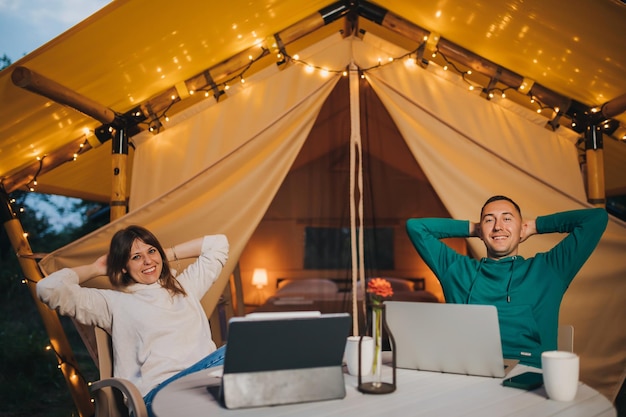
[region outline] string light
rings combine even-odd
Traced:
[[[318,72],[321,76],[326,77],[334,73],[347,77],[349,73],[347,69],[335,70],[317,66],[302,60],[298,54],[290,56],[278,35],[271,35],[264,40],[258,39],[253,48],[258,47],[258,54],[251,53],[247,56],[248,62],[244,67],[227,79],[218,84],[210,82],[208,86],[197,89],[189,89],[186,95],[176,86],[179,95],[174,94],[170,96],[171,100],[166,109],[159,113],[145,116],[139,106],[124,115],[118,115],[127,119],[132,118],[136,124],[146,124],[148,130],[154,133],[159,133],[165,123],[169,122],[168,112],[174,103],[178,102],[187,97],[194,95],[196,91],[204,92],[204,97],[209,97],[212,91],[214,99],[219,102],[230,88],[230,84],[238,79],[241,86],[246,83],[245,75],[253,65],[270,53],[276,56],[277,64],[281,69],[292,63],[303,65],[307,73],[313,73]],[[494,98],[499,92],[501,98],[506,98],[506,90],[512,89],[530,96],[530,104],[538,104],[536,111],[539,115],[548,107],[529,94],[534,84],[534,80],[524,77],[520,85],[516,88],[509,86],[503,89],[490,87],[484,88],[468,78],[472,74],[471,70],[462,70],[443,53],[438,48],[438,44],[441,38],[437,33],[432,32],[422,37],[422,41],[415,50],[406,53],[398,57],[378,57],[375,65],[368,68],[360,68],[359,73],[362,80],[368,71],[387,65],[404,58],[406,67],[410,69],[418,64],[425,66],[430,62],[423,57],[426,53],[432,60],[438,57],[443,60],[442,70],[447,71],[451,68],[461,75],[462,80],[468,84],[468,90],[473,91],[480,87],[488,99]],[[107,125],[93,132],[101,142],[111,138],[112,127]],[[39,171],[26,186],[29,191],[34,191],[37,184],[37,178],[41,170],[43,159],[38,159],[40,163]],[[626,140],[626,133],[622,134],[620,127],[620,132],[614,134],[616,138]],[[571,126],[577,128],[578,124],[574,116],[568,114],[572,121]],[[81,149],[72,155],[72,160],[76,160],[82,151],[83,143]],[[603,129],[611,133],[615,132],[614,125]],[[600,108],[596,107],[589,110],[592,114],[599,112]],[[558,116],[560,112],[557,108],[552,110]],[[4,187],[4,177],[0,183]],[[207,69],[206,73],[210,77]]]
[[[53,345],[51,343],[45,347],[45,351],[51,351],[55,354],[58,363],[57,368],[61,370],[68,378],[72,383],[76,384],[79,378],[89,385],[90,385],[90,382],[87,382],[85,378],[78,368],[68,361],[54,349]]]
[[[402,59],[406,67],[410,69],[419,64],[425,67],[429,62],[424,56],[425,51],[431,60],[440,57],[443,61],[442,70],[447,71],[452,68],[457,72],[468,86],[469,91],[480,89],[488,100],[498,96],[503,99],[507,98],[507,90],[513,90],[530,97],[530,103],[539,107],[535,110],[539,115],[546,109],[551,109],[558,118],[561,110],[557,107],[553,108],[542,103],[535,97],[530,95],[530,91],[534,84],[533,80],[525,78],[519,86],[496,87],[500,71],[493,77],[489,86],[483,87],[471,78],[472,69],[463,70],[438,49],[440,36],[434,32],[429,35],[424,35],[422,43],[414,50],[397,57],[378,57],[374,66],[366,68],[358,68],[359,76],[363,79],[368,71],[374,70]],[[239,72],[235,73],[229,78],[219,83],[214,83],[207,69],[205,73],[208,81],[208,86],[195,90],[189,90],[189,95],[193,95],[196,91],[204,92],[204,97],[209,97],[212,92],[215,99],[218,103],[220,99],[230,88],[231,84],[237,80],[239,85],[246,85],[245,75],[253,65],[267,55],[272,53],[276,58],[276,65],[282,69],[291,64],[302,65],[307,74],[319,73],[321,77],[327,77],[331,74],[338,74],[344,77],[348,77],[349,69],[336,70],[318,66],[302,60],[298,54],[289,55],[277,34],[258,42],[259,51],[258,55],[249,54],[247,63]],[[169,118],[166,113],[174,103],[182,99],[172,94],[170,104],[159,114],[152,114],[148,123],[148,130],[158,134],[163,126],[163,122],[169,122]],[[599,112],[600,108],[593,108],[590,112]],[[572,119],[572,126],[576,126],[576,122]]]
[[[477,86],[466,77],[472,74],[471,69],[466,70],[462,70],[458,67],[457,67],[455,63],[451,61],[443,54],[436,48],[434,53],[442,57],[445,62],[444,70],[447,71],[448,67],[452,67],[455,71],[461,75],[461,79],[468,85],[468,90],[473,91]]]
[[[160,132],[160,131],[163,126],[163,122],[169,122],[169,117],[167,113],[176,102],[180,101],[180,97],[172,93],[171,99],[167,107],[159,114],[150,113],[149,122],[140,122],[142,123],[147,124],[149,131],[156,134]],[[163,121],[162,123],[161,118]]]
[[[487,97],[490,99],[494,98],[497,93],[502,99],[506,98],[506,91],[510,89],[514,89],[511,87],[507,87],[503,89],[501,88],[494,87],[489,89],[490,88],[483,90],[487,93]]]
[[[42,171],[44,166],[44,161],[47,155],[37,156],[36,160],[38,163],[38,167],[36,172],[32,179],[27,183],[26,182],[25,186],[29,192],[34,192],[38,183],[38,178]],[[78,157],[84,150],[85,146],[88,142],[87,139],[82,143],[80,144],[78,150],[72,154],[71,158],[67,160],[67,162],[76,161]]]
[[[541,114],[542,114],[544,110],[549,109],[554,112],[558,114],[558,110],[549,106],[545,105],[535,97],[531,97],[531,103],[537,105],[536,113]]]
[[[511,90],[516,90],[522,94],[528,95],[532,86],[534,85],[534,81],[524,77],[522,84],[516,89],[514,87],[508,86],[504,88],[493,87],[492,85],[498,81],[499,73],[491,81],[490,86],[489,86],[482,89],[488,99],[494,98],[496,94],[499,94],[502,99],[506,98],[506,91]],[[471,69],[465,70],[460,69],[455,63],[451,61],[442,53],[438,50],[436,50],[436,55],[440,56],[444,61],[443,71],[447,71],[450,67],[460,74],[463,81],[468,84],[468,88],[471,92],[479,86],[468,78],[472,73]],[[538,114],[542,114],[544,110],[549,109],[554,113],[554,117],[555,119],[560,116],[560,111],[559,107],[551,107],[544,104],[535,97],[531,95],[530,98],[530,103],[539,107],[535,110]],[[548,123],[554,127],[558,121],[556,120],[552,120]],[[596,108],[591,110],[592,112],[596,112],[600,109]]]
[[[332,74],[339,74],[347,78],[349,73],[349,69],[336,70],[323,67],[301,60],[298,54],[292,56],[288,54],[281,41],[275,36],[267,39],[265,43],[270,45],[270,49],[265,48],[262,43],[259,43],[259,53],[256,57],[251,54],[248,57],[248,64],[237,73],[234,73],[231,77],[219,83],[215,83],[209,73],[205,71],[205,76],[208,86],[195,90],[190,90],[188,95],[192,95],[197,91],[204,92],[204,97],[209,97],[212,91],[216,101],[230,89],[230,85],[237,79],[240,85],[246,84],[245,75],[253,65],[269,53],[273,53],[277,58],[277,65],[283,68],[290,63],[303,65],[306,73],[312,74],[317,72],[323,77],[327,77]],[[147,122],[148,130],[154,133],[159,133],[163,126],[162,122],[168,122],[169,118],[167,114],[173,104],[181,100],[179,96],[171,95],[171,101],[165,110],[157,114],[151,114]],[[376,66],[359,70],[360,77],[365,79],[365,72],[377,68],[393,63],[397,60],[405,58],[412,59],[410,55],[416,55],[417,49],[398,57],[379,58]],[[429,39],[426,35],[424,42]],[[140,115],[139,110],[136,115]]]
[[[245,84],[245,75],[252,66],[255,63],[267,55],[269,51],[261,43],[259,46],[260,51],[258,56],[248,55],[248,64],[236,74],[218,84],[214,82],[209,71],[205,71],[205,76],[208,86],[197,90],[204,92],[204,97],[208,98],[212,93],[216,101],[219,101],[230,88],[230,84],[239,78],[239,84]]]
[[[34,192],[35,188],[37,184],[37,179],[43,168],[43,162],[46,156],[47,155],[45,155],[41,157],[37,156],[36,159],[38,161],[39,165],[37,170],[32,180],[26,184],[26,186],[29,192]]]

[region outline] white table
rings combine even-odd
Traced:
[[[227,416],[231,417],[248,416],[260,417],[303,416],[319,417],[326,416],[386,417],[429,416],[448,417],[455,416],[478,417],[500,416],[533,417],[549,416],[572,417],[616,417],[616,410],[608,399],[587,385],[580,383],[576,398],[571,402],[559,402],[547,399],[544,387],[531,391],[501,386],[503,379],[397,369],[397,389],[394,393],[381,395],[363,394],[357,391],[357,378],[346,374],[345,379],[347,393],[345,399],[296,404],[233,410],[225,409],[206,388],[211,385],[217,392],[220,382],[219,371],[201,371],[184,377],[164,388],[154,399],[153,408],[158,417],[203,416]],[[509,375],[514,375],[529,370],[538,370],[517,364]]]

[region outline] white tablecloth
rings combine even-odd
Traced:
[[[544,387],[529,391],[502,386],[502,379],[397,369],[397,388],[395,392],[383,395],[363,394],[357,390],[357,377],[344,374],[347,393],[345,399],[245,409],[231,410],[224,408],[210,391],[218,393],[220,381],[218,369],[197,372],[172,383],[161,391],[154,400],[153,405],[157,417],[203,416],[252,416],[256,417],[307,416],[316,417],[333,416],[386,417],[428,416],[447,417],[455,416],[476,417],[505,416],[528,417],[552,416],[569,417],[616,417],[616,410],[608,399],[587,385],[580,383],[576,398],[571,402],[559,402],[547,399]],[[529,370],[538,370],[517,364],[509,376]]]

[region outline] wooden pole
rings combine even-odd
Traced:
[[[112,221],[124,216],[127,212],[127,168],[128,146],[128,139],[125,128],[119,128],[116,132],[115,137],[112,142],[112,188],[110,206],[110,220]]]
[[[50,339],[50,343],[57,356],[59,367],[65,379],[74,402],[80,415],[85,417],[94,415],[94,407],[90,395],[87,383],[78,370],[78,365],[68,340],[63,329],[56,311],[50,309],[39,300],[36,293],[36,283],[43,278],[33,254],[21,224],[11,207],[8,196],[3,190],[0,194],[2,206],[2,218],[3,224],[12,245],[18,257],[18,261],[26,279],[27,284]]]
[[[606,201],[605,185],[604,170],[603,145],[601,127],[594,123],[589,123],[586,129],[585,136],[585,150],[587,166],[587,186],[588,202],[598,207],[606,207]]]

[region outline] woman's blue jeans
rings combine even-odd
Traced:
[[[163,388],[170,383],[182,377],[200,370],[211,368],[217,366],[223,365],[224,361],[225,345],[224,345],[193,365],[172,376],[155,387],[143,398],[148,412],[149,416],[154,416],[152,409],[152,402],[156,394]]]

